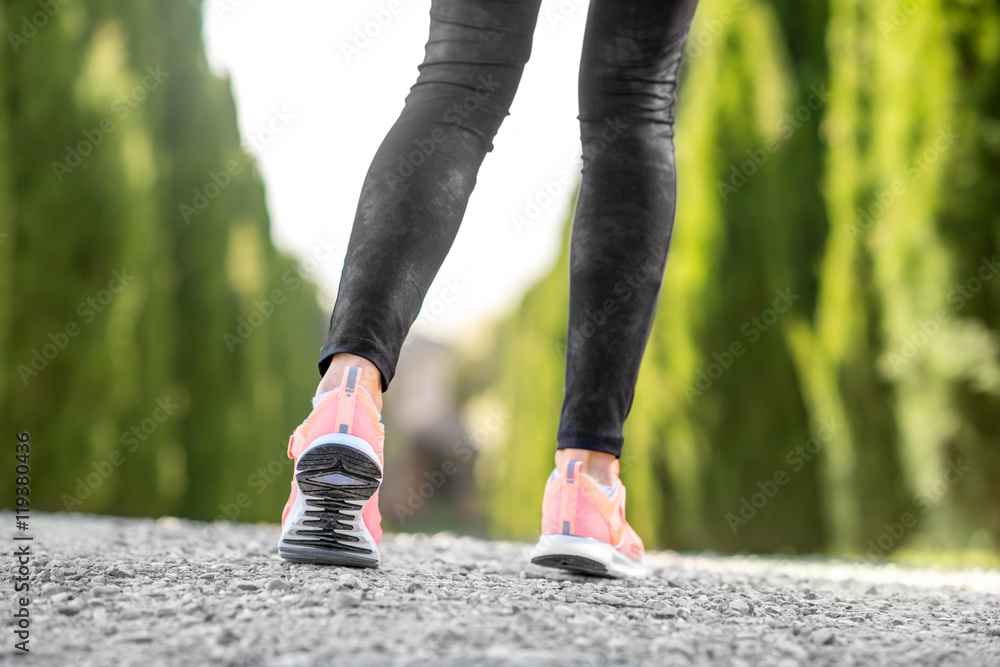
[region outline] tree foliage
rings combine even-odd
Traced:
[[[230,84],[209,71],[204,54],[198,2],[41,2],[21,0],[3,3],[4,48],[0,50],[0,303],[0,359],[6,372],[0,386],[0,413],[6,434],[29,430],[32,438],[32,506],[39,509],[213,518],[228,511],[232,518],[276,521],[288,489],[287,437],[309,403],[323,323],[313,288],[295,264],[272,246],[262,184],[252,157],[241,148]],[[3,497],[13,498],[12,476],[0,480]]]

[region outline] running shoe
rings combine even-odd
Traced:
[[[625,519],[625,489],[618,477],[610,488],[602,486],[592,477],[581,472],[582,461],[569,461],[564,472],[555,469],[548,479],[544,493],[541,537],[529,556],[531,562],[537,565],[562,569],[582,574],[620,578],[625,577],[645,576],[646,572],[642,564],[644,549],[642,541]]]
[[[295,431],[289,440],[288,454],[295,462],[290,496],[283,512],[279,551],[280,557],[293,562],[376,568],[380,563],[379,546],[382,534],[378,497],[383,471],[384,427],[373,400],[360,384],[362,368],[350,367],[345,370],[341,385],[318,399],[311,414]]]

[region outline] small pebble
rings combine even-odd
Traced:
[[[356,589],[363,589],[368,587],[355,575],[350,573],[344,573],[339,578],[336,583],[335,587],[337,590]]]
[[[667,606],[660,609],[653,611],[652,616],[657,619],[662,619],[673,618],[677,616],[679,612],[677,608],[671,606]]]
[[[253,582],[244,580],[234,580],[229,584],[229,588],[236,590],[249,591],[254,591],[259,589],[259,585]]]
[[[361,604],[361,597],[359,593],[342,591],[336,594],[333,599],[333,608],[338,609],[348,609],[356,607]]]
[[[749,615],[752,611],[752,607],[744,598],[737,598],[729,603],[728,608],[731,611],[737,612],[741,615]]]
[[[46,596],[54,596],[71,591],[69,587],[62,585],[51,583],[42,587],[41,591],[41,595]]]
[[[290,583],[280,578],[271,578],[265,585],[265,589],[269,591],[278,591],[280,592],[289,590],[292,587]]]
[[[834,632],[826,630],[817,632],[814,636],[816,643],[823,645],[832,645],[835,643],[836,639]]]

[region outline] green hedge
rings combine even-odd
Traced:
[[[0,239],[0,412],[6,438],[25,430],[32,434],[32,500],[38,509],[213,518],[244,501],[237,518],[276,521],[288,490],[287,437],[307,408],[315,382],[315,358],[322,341],[323,321],[312,285],[272,246],[262,183],[252,157],[241,150],[230,84],[210,72],[203,52],[199,3],[100,1],[46,3],[48,14],[34,0],[3,3],[4,48],[0,49]],[[1,504],[13,503],[13,475],[0,477]]]

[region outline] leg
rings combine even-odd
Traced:
[[[584,461],[584,470],[605,484],[614,479],[623,441],[623,424],[633,402],[634,387],[654,316],[671,235],[675,206],[675,178],[673,148],[673,110],[682,51],[697,0],[593,0],[589,13],[580,72],[580,118],[584,160],[583,177],[571,235],[571,275],[565,399],[558,434],[557,464],[561,470],[572,459]]]
[[[339,380],[341,367],[359,364],[347,354],[363,358],[379,371],[383,391],[393,378],[398,354],[429,287],[455,238],[482,162],[512,102],[530,51],[540,0],[432,0],[430,35],[418,78],[406,100],[403,111],[376,154],[363,185],[327,341],[321,353],[320,372],[327,375],[320,389]]]
[[[672,140],[673,110],[680,57],[697,0],[591,0],[580,75],[580,117],[584,159],[583,177],[571,237],[570,299],[565,396],[558,434],[557,468],[549,478],[543,498],[541,536],[529,558],[538,565],[611,576],[642,576],[643,542],[625,520],[625,489],[617,480],[624,422],[632,403],[635,382],[654,315],[673,222],[675,186]]]

